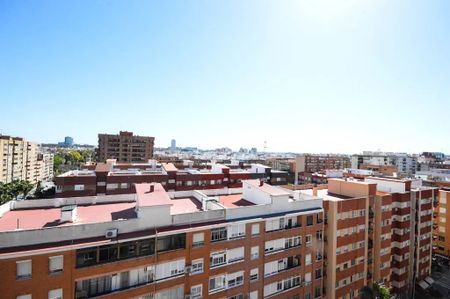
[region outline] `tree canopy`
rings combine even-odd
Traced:
[[[25,197],[33,188],[33,184],[25,180],[18,180],[8,183],[0,183],[0,204],[2,204],[14,199],[16,199],[19,195],[23,195]]]

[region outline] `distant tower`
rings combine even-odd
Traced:
[[[173,139],[171,141],[171,150],[175,151],[176,149],[176,141],[177,140]]]
[[[67,135],[64,139],[64,144],[67,146],[72,146],[74,142],[73,138],[68,136]]]
[[[266,152],[267,148],[267,141],[264,141],[264,145],[263,149],[264,147],[264,152]]]

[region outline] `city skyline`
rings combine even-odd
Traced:
[[[116,133],[124,129],[139,135],[155,137],[155,147],[168,147],[173,137],[179,146],[195,146],[201,148],[229,147],[234,149],[256,147],[261,150],[267,140],[267,152],[315,152],[356,153],[368,150],[415,153],[423,151],[450,152],[448,119],[450,88],[446,83],[450,70],[450,63],[446,56],[450,49],[448,38],[450,21],[446,15],[450,5],[445,1],[428,3],[414,1],[316,2],[225,2],[212,4],[207,2],[146,3],[142,2],[94,2],[58,3],[4,2],[0,5],[0,37],[7,46],[0,49],[0,107],[7,111],[0,119],[1,134],[23,137],[41,143],[55,142],[66,136],[73,136],[77,143],[97,145],[97,133]]]

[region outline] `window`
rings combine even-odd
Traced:
[[[62,272],[63,270],[63,256],[61,255],[59,256],[57,256],[49,257],[49,272],[51,273],[55,273]]]
[[[120,244],[119,250],[120,252],[120,259],[124,259],[133,257],[137,255],[137,242],[133,241],[131,242],[127,242]]]
[[[193,236],[193,241],[192,246],[194,247],[198,247],[203,245],[204,243],[204,233],[194,233]]]
[[[230,263],[239,261],[244,260],[244,247],[237,247],[239,248],[228,249],[227,252],[227,262]]]
[[[315,279],[318,279],[322,277],[322,270],[323,269],[319,268],[315,270]]]
[[[315,287],[315,298],[322,296],[321,295],[321,288],[319,287]]]
[[[313,235],[309,234],[305,236],[306,242],[305,241],[306,245],[306,246],[310,246],[312,243],[312,236]]]
[[[228,228],[228,236],[230,239],[235,238],[239,238],[245,236],[245,223],[237,223],[230,225]]]
[[[243,294],[237,294],[239,295],[235,295],[227,298],[228,299],[244,299],[244,298]]]
[[[83,191],[84,189],[84,185],[74,185],[74,190],[77,191]]]
[[[305,257],[305,265],[307,265],[311,264],[311,254],[306,254]]]
[[[197,259],[192,261],[192,266],[191,273],[194,274],[202,273],[203,271],[203,258],[199,259]]]
[[[32,261],[30,260],[27,260],[23,261],[17,261],[16,264],[16,275],[17,279],[22,279],[31,278],[32,274]]]
[[[301,242],[301,237],[299,236],[295,236],[297,237],[286,238],[285,241],[285,247],[286,249],[289,248],[300,246]]]
[[[317,240],[322,240],[322,231],[318,231],[317,230],[316,235]]]
[[[180,249],[185,249],[186,234],[181,234],[173,235],[161,237],[157,239],[157,251],[159,252],[175,250]]]
[[[227,284],[228,288],[229,288],[242,285],[244,280],[244,273],[243,271],[239,271],[239,272],[232,273],[227,275]]]
[[[307,283],[310,283],[311,281],[311,273],[309,272],[307,273],[305,273],[304,281]]]
[[[211,230],[211,242],[215,242],[225,240],[227,239],[227,231],[226,227],[222,227],[220,228],[216,228]]]
[[[99,249],[99,261],[102,262],[106,262],[113,261],[118,259],[118,249],[117,245],[108,245],[104,246],[101,246]]]
[[[309,226],[313,225],[313,217],[314,216],[310,215],[306,217],[307,221],[307,226]]]
[[[48,299],[61,299],[63,298],[62,289],[54,289],[56,290],[52,290],[48,292]]]
[[[251,270],[250,273],[250,280],[251,282],[259,280],[258,279],[258,268],[255,268]]]
[[[225,275],[221,275],[209,279],[209,292],[215,292],[221,290],[225,288]]]
[[[26,294],[28,295],[20,295],[15,298],[17,299],[32,299],[32,295],[30,294]]]
[[[226,251],[221,251],[223,252],[217,252],[211,253],[210,258],[210,268],[222,265],[226,263]]]
[[[252,224],[252,234],[253,236],[261,234],[260,233],[260,225],[258,224]]]
[[[251,259],[253,260],[258,258],[259,256],[259,246],[253,246],[255,247],[251,247]]]
[[[311,294],[310,293],[306,293],[304,299],[311,299]]]
[[[258,299],[258,291],[254,291],[250,293],[250,295],[249,299]]]
[[[201,298],[202,296],[202,284],[200,284],[198,285],[192,286],[191,289],[191,298]]]
[[[178,276],[184,273],[185,267],[185,259],[183,258],[184,259],[180,259],[162,263],[157,264],[156,267],[156,272],[155,276],[156,280],[168,278]]]

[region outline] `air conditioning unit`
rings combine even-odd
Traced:
[[[187,296],[186,294],[184,298],[187,299],[191,299],[191,295],[189,294],[187,294]]]
[[[192,269],[192,266],[190,265],[186,265],[185,270],[186,273],[191,273]]]
[[[118,231],[118,229],[108,229],[105,234],[105,238],[109,238],[109,239],[117,237]]]

